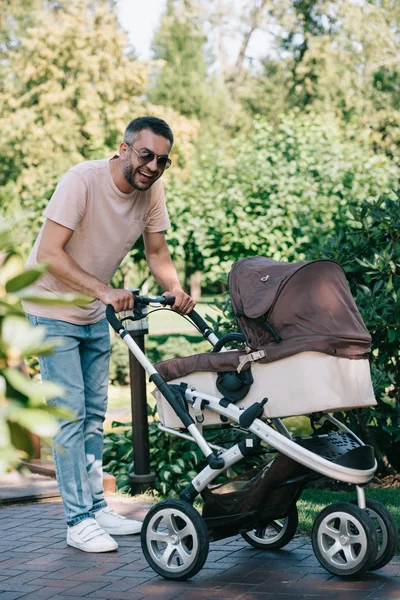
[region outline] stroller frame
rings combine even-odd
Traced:
[[[293,437],[279,418],[270,419],[270,425],[261,419],[265,398],[245,409],[225,398],[218,398],[182,383],[178,386],[167,384],[122,324],[125,319],[139,320],[145,317],[144,307],[151,305],[172,305],[175,299],[163,296],[141,296],[134,291],[135,306],[133,316],[119,321],[111,304],[107,306],[106,315],[110,324],[123,340],[182,422],[188,433],[159,424],[159,429],[163,432],[190,440],[197,444],[208,463],[183,491],[179,500],[162,501],[153,507],[145,519],[142,531],[142,549],[147,560],[154,570],[167,579],[182,580],[190,578],[201,569],[207,557],[209,540],[224,537],[213,525],[219,518],[203,519],[192,505],[196,497],[223,472],[243,458],[262,442],[270,446],[273,452],[278,452],[313,471],[314,475],[304,475],[272,487],[271,491],[285,484],[298,484],[294,500],[286,515],[276,515],[284,521],[270,520],[278,533],[270,539],[264,536],[268,524],[246,522],[245,528],[228,527],[227,535],[241,534],[252,545],[258,548],[273,549],[282,547],[293,537],[297,524],[297,514],[292,518],[296,502],[303,488],[310,480],[323,476],[338,481],[356,485],[357,503],[338,503],[323,510],[315,521],[312,538],[315,554],[322,565],[332,573],[343,576],[358,574],[383,566],[394,556],[397,543],[397,529],[389,512],[377,502],[367,502],[363,486],[371,480],[377,467],[372,448],[366,445],[347,427],[331,415],[323,412],[313,416],[313,422],[321,426],[328,422],[352,442],[349,452],[339,452],[337,461],[329,460],[308,449],[301,440]],[[198,416],[204,410],[211,410],[249,432],[245,438],[227,449],[208,443],[202,433],[201,423],[196,423],[188,411],[187,405],[192,406]],[[198,313],[192,311],[188,316],[212,346],[218,345],[224,351],[223,344]],[[235,519],[224,516],[220,520],[224,525]],[[338,531],[329,539],[331,526]],[[317,436],[319,443],[324,443],[325,435]],[[384,532],[383,541],[378,538],[379,529]],[[159,547],[160,543],[166,545],[163,551]],[[256,530],[250,534],[251,527]]]

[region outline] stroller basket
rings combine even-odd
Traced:
[[[262,524],[273,518],[278,518],[286,514],[290,506],[296,501],[300,491],[310,479],[310,470],[282,454],[278,454],[276,458],[265,466],[240,489],[225,493],[225,489],[231,489],[231,483],[223,484],[211,489],[206,487],[202,492],[202,496],[205,502],[202,513],[213,539],[216,539],[216,530],[221,527],[226,530],[229,525],[230,536],[248,527],[249,517],[254,522]]]

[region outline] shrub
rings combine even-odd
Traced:
[[[362,411],[355,411],[348,416],[353,427],[361,432],[368,441],[374,445],[382,470],[400,469],[400,227],[399,194],[394,193],[374,201],[366,202],[359,208],[352,210],[352,220],[334,236],[327,239],[321,251],[321,256],[338,261],[345,269],[350,286],[365,323],[372,336],[372,347],[371,364],[374,389],[378,403],[377,407]]]
[[[156,473],[156,490],[164,496],[177,497],[180,493],[206,464],[204,457],[196,444],[187,440],[166,434],[158,429],[159,422],[156,415],[156,410],[152,411],[149,406],[149,412],[151,419],[149,426],[150,470]],[[113,428],[125,428],[121,431],[112,432],[105,435],[103,462],[104,469],[116,477],[118,491],[130,492],[129,472],[134,471],[134,459],[132,445],[132,429],[130,424],[114,422]],[[204,435],[209,442],[225,447],[229,447],[244,437],[244,433],[237,429],[210,428],[204,428]],[[230,469],[230,474],[243,471],[257,464],[261,464],[262,460],[259,456],[253,455],[241,461]],[[219,481],[227,478],[224,474]]]
[[[191,355],[197,353],[208,351],[210,347],[209,343],[203,340],[199,341],[198,337],[175,335],[160,335],[158,336],[146,337],[145,344],[146,355],[151,362],[154,363],[172,358]],[[129,383],[129,351],[126,345],[120,337],[112,335],[111,344],[110,375],[110,383],[114,385],[124,385]]]

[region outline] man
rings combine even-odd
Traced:
[[[152,117],[134,119],[128,126],[117,155],[110,159],[88,161],[73,167],[61,179],[44,213],[46,218],[27,263],[30,267],[40,262],[48,263],[49,269],[34,286],[37,292],[51,292],[56,295],[76,291],[91,295],[95,299],[86,306],[51,306],[24,302],[24,308],[32,325],[45,325],[47,338],[62,337],[64,343],[52,355],[39,357],[42,377],[60,384],[66,391],[66,397],[53,399],[54,405],[67,407],[74,416],[73,420],[64,420],[53,446],[56,475],[62,498],[68,527],[67,544],[87,552],[103,552],[117,549],[117,543],[110,535],[139,534],[141,522],[126,519],[108,508],[104,498],[102,474],[103,424],[107,404],[108,370],[110,347],[108,323],[104,317],[105,305],[111,304],[117,312],[133,309],[133,295],[130,291],[110,288],[109,283],[122,260],[141,235],[143,235],[147,262],[153,275],[166,294],[175,297],[173,309],[182,313],[189,313],[196,303],[182,290],[165,241],[164,232],[169,224],[161,176],[171,163],[169,155],[173,142],[173,133],[165,121]]]

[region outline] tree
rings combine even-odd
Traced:
[[[22,207],[35,211],[44,206],[54,188],[57,177],[71,165],[86,159],[103,156],[107,149],[115,147],[124,126],[132,114],[139,113],[139,97],[146,83],[146,68],[124,55],[125,41],[118,27],[115,13],[108,2],[99,0],[95,3],[72,1],[44,4],[37,12],[34,23],[22,33],[17,47],[8,51],[6,64],[7,74],[0,96],[2,139],[0,150],[1,162],[0,185],[3,189],[2,198],[10,194],[14,201],[20,196]]]
[[[24,29],[20,26],[23,22],[19,2],[11,3],[15,16],[8,21],[13,27],[13,34],[7,37],[11,40],[6,48],[2,65],[5,75],[0,86],[0,125],[2,132],[0,143],[0,206],[3,214],[12,215],[21,210],[28,211],[31,219],[21,251],[27,253],[42,221],[42,212],[55,188],[58,178],[71,166],[85,160],[102,158],[115,153],[126,125],[133,118],[149,113],[165,118],[173,129],[177,140],[173,152],[174,164],[183,167],[192,149],[192,141],[197,137],[198,123],[187,119],[170,108],[162,108],[142,102],[147,83],[147,66],[135,60],[127,50],[126,39],[118,24],[114,3],[107,0],[61,0],[49,3],[44,1],[34,3],[36,8],[30,16]]]
[[[153,55],[159,65],[150,82],[148,93],[149,100],[154,103],[172,107],[181,114],[189,117],[204,118],[208,111],[207,66],[204,47],[206,42],[206,38],[197,19],[192,16],[190,3],[168,0],[166,12],[162,16],[160,26],[154,38],[152,45]],[[180,4],[184,6],[176,6]]]

